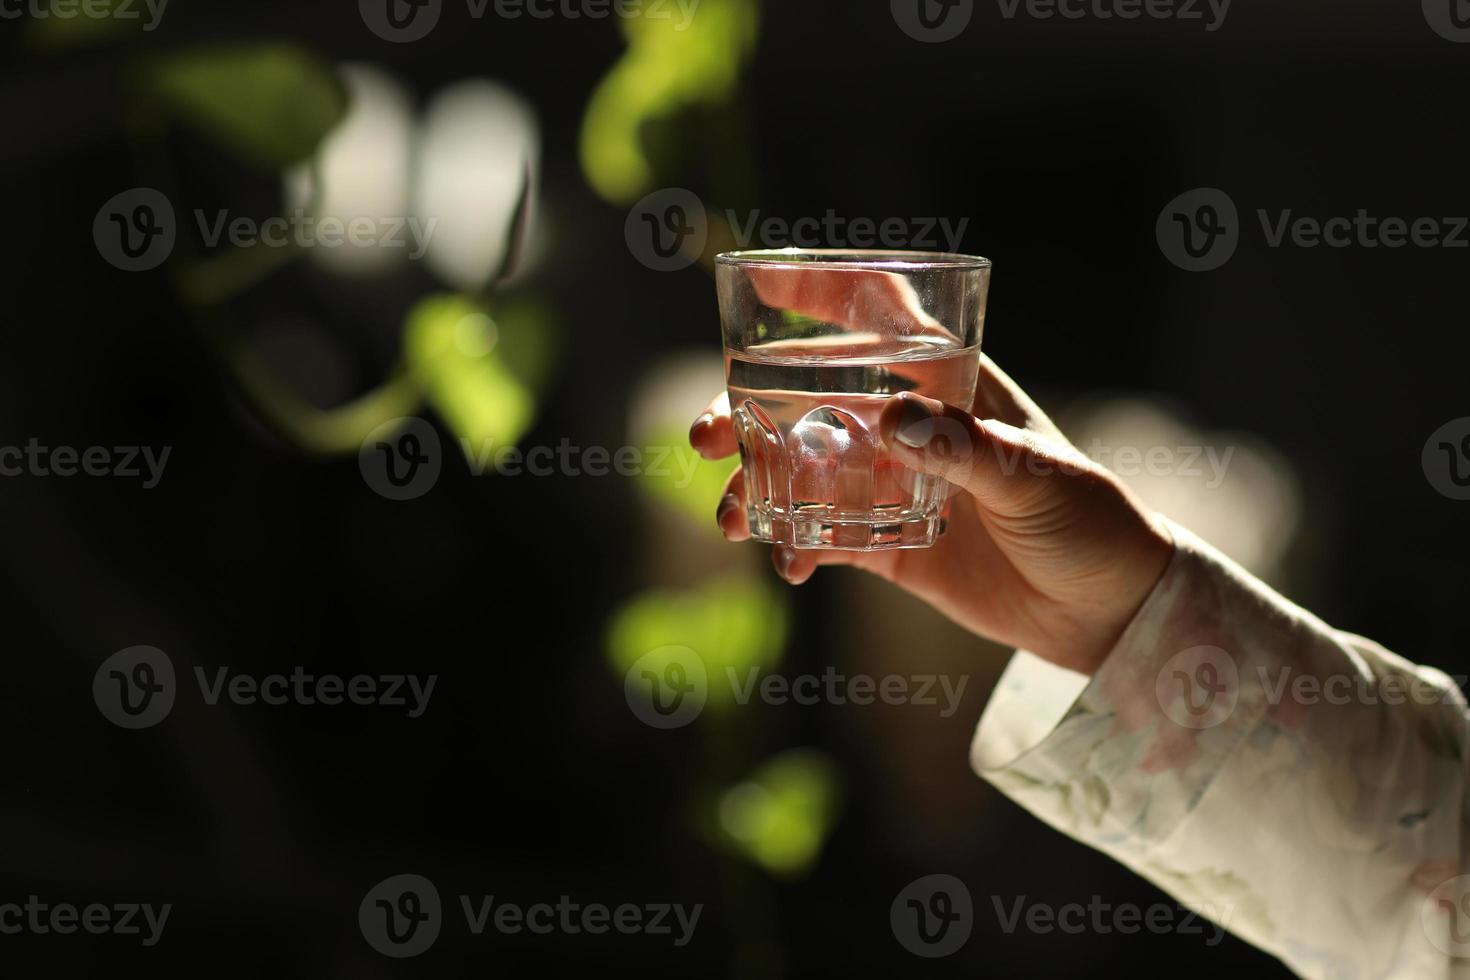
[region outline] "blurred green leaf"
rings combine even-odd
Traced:
[[[615,613],[608,627],[607,654],[612,669],[622,677],[646,654],[664,647],[688,647],[702,659],[708,679],[708,709],[718,711],[735,705],[735,688],[730,682],[727,671],[734,670],[741,681],[750,669],[766,670],[778,663],[788,633],[789,617],[784,597],[760,581],[743,574],[733,574],[715,579],[691,592],[651,591],[632,600]]]
[[[151,20],[148,6],[138,0],[124,5],[123,0],[89,0],[90,13],[83,13],[78,6],[70,16],[56,16],[54,10],[50,16],[32,18],[28,26],[27,41],[39,46],[54,47],[89,44],[126,35],[141,36],[155,29],[157,25]]]
[[[837,768],[827,756],[814,750],[791,750],[768,761],[744,781],[726,790],[718,800],[718,823],[722,839],[728,848],[776,875],[793,878],[807,873],[815,863],[834,825],[839,805],[840,777]]]
[[[668,451],[663,465],[656,470],[647,470],[639,474],[640,486],[655,498],[674,506],[712,534],[720,533],[712,518],[723,495],[726,483],[736,464],[730,461],[712,461],[704,459],[689,444],[687,430],[673,428],[656,433],[650,441],[648,459]]]
[[[287,388],[243,345],[227,344],[224,348],[225,358],[243,393],[268,427],[300,449],[323,455],[345,455],[358,453],[365,438],[382,424],[415,413],[422,402],[418,387],[401,368],[396,369],[379,387],[342,406],[324,410],[309,404]]]
[[[146,109],[159,109],[195,127],[244,160],[264,169],[278,169],[308,159],[346,113],[348,102],[346,90],[334,67],[301,48],[286,42],[256,45],[193,50],[163,59],[150,67],[142,89]]]
[[[704,0],[686,15],[682,12],[624,18],[620,20],[629,48],[594,91],[584,117],[580,143],[581,165],[590,184],[605,200],[622,206],[653,187],[656,175],[642,138],[645,125],[689,106],[718,104],[731,96],[744,63],[755,47],[759,20],[756,0]]]
[[[469,456],[513,446],[531,425],[534,414],[534,398],[528,390],[509,369],[496,351],[498,329],[483,307],[461,295],[435,295],[422,300],[408,315],[404,339],[408,369],[432,405],[460,439],[464,440]]]
[[[499,336],[494,349],[505,364],[521,382],[534,391],[540,391],[550,379],[559,353],[560,339],[553,311],[547,304],[527,295],[502,299],[498,297],[492,300],[490,311]]]

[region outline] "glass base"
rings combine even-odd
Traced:
[[[927,548],[933,546],[946,526],[943,516],[937,513],[929,516],[916,515],[899,520],[873,519],[836,519],[829,517],[790,517],[760,512],[751,507],[748,512],[749,526],[753,539],[761,542],[785,544],[802,550],[872,551]]]

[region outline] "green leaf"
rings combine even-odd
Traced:
[[[736,687],[730,682],[729,671],[733,670],[742,685],[749,670],[763,671],[778,663],[790,624],[785,597],[759,580],[739,573],[714,579],[698,589],[686,592],[652,591],[637,597],[616,612],[608,627],[607,652],[610,666],[621,678],[646,654],[664,647],[688,647],[703,661],[708,687],[707,707],[714,713],[734,707]]]
[[[715,512],[724,493],[725,486],[736,465],[729,461],[712,461],[704,459],[690,446],[686,430],[672,428],[656,433],[650,441],[649,456],[656,454],[667,460],[661,468],[639,474],[640,486],[655,498],[666,502],[691,517],[698,526],[713,534],[721,533],[711,518]]]
[[[633,16],[620,20],[629,48],[594,91],[585,114],[580,139],[580,157],[587,180],[606,201],[624,206],[655,185],[655,172],[642,138],[648,125],[692,106],[717,104],[731,98],[743,64],[754,50],[760,16],[755,0],[703,0],[689,14]]]
[[[423,300],[409,313],[404,338],[407,367],[434,408],[462,441],[470,457],[514,446],[529,427],[534,417],[534,397],[504,363],[494,346],[499,333],[485,308],[460,295],[434,295]]]
[[[159,61],[147,72],[142,91],[146,108],[157,109],[194,127],[240,158],[263,169],[280,169],[311,157],[327,134],[344,118],[348,104],[347,91],[332,66],[299,47],[284,43],[194,50]]]
[[[541,391],[549,381],[559,355],[560,337],[552,309],[540,300],[524,295],[508,298],[495,297],[491,302],[490,313],[499,332],[494,351],[521,382],[534,391]]]
[[[135,37],[146,36],[158,27],[164,11],[160,10],[155,20],[147,3],[135,2],[124,5],[123,0],[88,0],[88,12],[74,6],[71,16],[57,16],[54,11],[48,16],[35,18],[28,24],[27,41],[38,46],[55,48],[96,43],[128,35]]]
[[[815,863],[834,825],[839,805],[840,777],[837,768],[827,756],[814,750],[791,750],[768,761],[744,781],[724,791],[718,802],[718,825],[726,847],[780,877],[796,877],[806,874]]]

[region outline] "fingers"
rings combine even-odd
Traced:
[[[772,551],[772,562],[778,574],[790,584],[799,585],[808,580],[820,564],[840,564],[863,565],[866,560],[881,559],[889,556],[837,551],[802,550],[786,545],[776,545]],[[743,468],[737,468],[729,478],[716,513],[716,522],[727,541],[742,542],[751,538],[746,505]]]
[[[761,302],[772,309],[789,311],[854,331],[876,331],[886,336],[925,335],[940,337],[953,341],[954,335],[924,310],[921,301],[907,277],[899,273],[869,269],[804,268],[799,265],[748,266],[746,273]]]
[[[895,458],[910,469],[941,477],[974,496],[984,509],[1002,516],[1020,517],[1034,515],[1059,488],[1053,477],[1060,474],[1094,471],[1096,467],[1065,442],[997,420],[980,420],[965,411],[910,392],[891,397],[880,414],[880,434]]]
[[[796,586],[803,584],[810,579],[818,567],[824,565],[861,565],[866,553],[828,550],[799,549],[783,544],[772,548],[772,563],[778,575],[789,584]]]
[[[727,540],[734,542],[746,541],[750,536],[744,492],[743,468],[737,468],[728,479],[716,515],[717,524]]]
[[[895,557],[890,553],[865,553],[838,551],[797,549],[788,545],[775,545],[772,550],[772,562],[777,573],[791,585],[799,585],[808,580],[819,565],[840,564],[862,567],[876,566]],[[742,542],[751,539],[746,506],[743,469],[737,469],[729,479],[716,513],[716,521],[722,533],[729,542]]]
[[[777,545],[772,550],[772,562],[777,574],[791,585],[799,585],[808,580],[816,569],[817,562],[813,552],[803,553],[795,548],[785,545]]]
[[[772,550],[772,562],[778,574],[791,585],[799,585],[807,581],[820,564],[856,564],[859,556],[851,552],[800,550],[787,545],[776,545]],[[744,495],[743,469],[737,469],[729,479],[716,513],[716,521],[722,533],[729,542],[743,542],[751,538]]]
[[[860,556],[846,552],[799,550],[786,545],[776,545],[772,551],[772,560],[777,573],[790,584],[799,585],[808,580],[819,564],[855,564]],[[732,542],[741,542],[751,539],[746,508],[743,469],[737,469],[729,478],[716,513],[716,521],[725,538]]]
[[[691,446],[704,458],[714,460],[731,456],[739,450],[734,431],[728,393],[722,392],[714,398],[706,409],[695,421],[691,427],[689,435]]]

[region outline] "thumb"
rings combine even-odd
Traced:
[[[912,470],[940,477],[975,497],[985,509],[1002,516],[1026,516],[1049,504],[1062,489],[1060,477],[1097,474],[1097,467],[1069,444],[995,420],[979,420],[962,409],[905,391],[886,402],[879,419],[880,434],[896,460]]]

